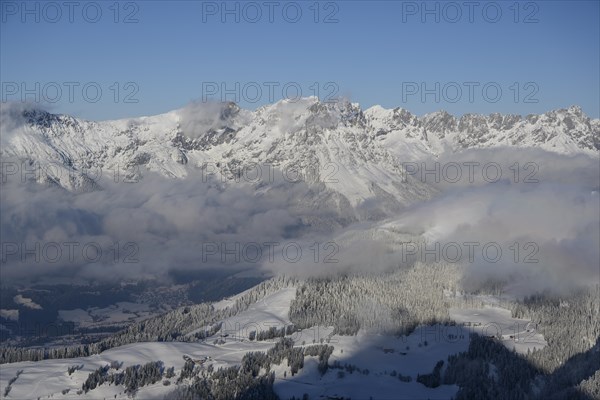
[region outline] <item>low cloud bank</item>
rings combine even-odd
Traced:
[[[519,296],[546,290],[563,292],[600,282],[600,207],[598,158],[584,156],[565,156],[534,149],[468,150],[438,158],[439,163],[495,162],[507,169],[515,164],[536,163],[535,183],[508,178],[490,182],[486,180],[434,183],[440,192],[436,198],[413,206],[382,222],[360,222],[333,233],[312,230],[309,221],[314,218],[333,218],[346,210],[310,206],[310,201],[298,208],[310,189],[306,184],[236,185],[221,186],[193,175],[183,180],[172,180],[149,173],[136,183],[101,184],[104,189],[85,193],[73,193],[56,187],[9,181],[2,184],[0,211],[2,215],[2,276],[5,281],[28,281],[58,278],[100,281],[118,281],[124,279],[167,278],[170,271],[247,270],[263,273],[283,273],[305,277],[355,273],[379,273],[403,264],[405,253],[418,258],[420,249],[401,247],[399,238],[427,241],[429,250],[439,243],[438,255],[444,261],[443,247],[456,242],[463,252],[459,261],[465,265],[463,282],[466,289],[475,290],[494,280]],[[495,248],[483,253],[483,245],[495,243],[502,250],[502,258],[492,262]],[[478,242],[471,260],[464,243]],[[427,262],[434,258],[426,254],[420,260]]]
[[[494,162],[501,166],[506,177],[490,183],[484,177],[469,183],[466,179],[453,183],[441,179],[437,186],[442,190],[440,195],[431,201],[414,206],[391,224],[396,230],[422,237],[428,244],[426,248],[435,252],[435,242],[440,246],[439,254],[444,262],[443,246],[447,246],[449,259],[453,259],[456,253],[451,247],[458,243],[463,253],[461,261],[466,265],[463,281],[466,289],[475,290],[492,280],[504,284],[505,289],[521,296],[545,290],[562,293],[581,287],[600,283],[600,229],[599,158],[584,156],[565,156],[536,149],[501,149],[472,150],[457,154],[445,155],[438,160],[442,166],[450,162],[461,164],[466,162],[484,164]],[[523,165],[536,165],[528,171],[531,181],[523,182]],[[478,243],[478,248],[473,247],[473,259],[468,260],[470,242]],[[517,167],[522,169],[520,179],[515,179]],[[495,256],[497,248],[503,253],[500,257]],[[489,255],[485,253],[483,247],[488,244]]]

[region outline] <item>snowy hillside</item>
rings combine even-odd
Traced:
[[[199,342],[137,343],[118,347],[94,356],[34,362],[21,362],[4,365],[0,371],[0,388],[11,387],[5,398],[12,399],[48,397],[59,399],[90,398],[128,398],[161,399],[174,389],[175,381],[185,367],[185,356],[197,360],[198,373],[239,365],[247,352],[266,351],[274,346],[280,339],[248,340],[248,334],[253,331],[268,331],[271,326],[278,329],[292,324],[288,316],[289,305],[295,297],[296,288],[284,288],[260,299],[246,310],[222,321],[221,331]],[[334,347],[329,359],[330,369],[325,373],[319,372],[317,357],[307,356],[299,373],[293,374],[287,361],[271,366],[274,376],[273,389],[282,398],[300,397],[306,392],[312,399],[324,396],[346,396],[360,399],[372,397],[379,399],[412,399],[416,398],[449,399],[459,390],[457,385],[442,385],[438,387],[428,387],[417,381],[418,374],[426,375],[433,370],[437,362],[468,349],[470,324],[478,325],[474,332],[501,322],[506,333],[516,323],[524,326],[528,321],[511,319],[510,315],[499,317],[503,310],[496,308],[479,309],[477,322],[464,313],[459,317],[462,329],[442,325],[426,326],[417,329],[410,335],[401,337],[362,331],[355,336],[343,336],[333,333],[333,327],[317,326],[297,331],[290,336],[299,350],[322,342]],[[125,386],[105,383],[89,391],[81,391],[89,374],[106,365],[117,365],[110,373],[116,373],[137,364],[144,364],[162,360],[165,369],[174,367],[172,379],[165,378],[141,387],[133,393],[125,391]],[[525,339],[523,345],[541,348],[545,345],[534,343]],[[447,336],[463,330],[459,337]],[[480,324],[487,317],[492,322]],[[190,382],[185,377],[182,383]],[[8,384],[17,375],[16,380]]]

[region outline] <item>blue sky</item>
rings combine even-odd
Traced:
[[[600,117],[600,1],[489,2],[481,1],[473,8],[472,22],[465,2],[340,1],[336,2],[273,2],[273,22],[269,21],[269,6],[260,0],[247,7],[245,2],[157,1],[119,2],[115,8],[114,1],[78,2],[70,16],[68,7],[58,0],[61,14],[43,2],[26,2],[31,13],[23,15],[22,2],[2,1],[0,77],[2,84],[2,100],[44,102],[48,98],[56,101],[48,106],[55,111],[92,119],[105,119],[156,114],[178,108],[195,99],[236,100],[249,109],[270,102],[269,87],[277,100],[283,96],[294,97],[298,87],[304,96],[318,93],[323,98],[332,93],[350,98],[365,108],[378,103],[385,107],[403,107],[419,115],[442,109],[458,115],[469,112],[537,113],[578,103],[589,116]],[[221,21],[223,6],[235,11]],[[434,10],[423,21],[423,10]],[[297,9],[303,12],[294,24]],[[221,84],[231,91],[225,96]],[[98,87],[103,91],[101,96],[94,93]],[[96,18],[97,8],[103,13]],[[128,16],[132,23],[123,23]],[[69,99],[69,84],[73,92]]]

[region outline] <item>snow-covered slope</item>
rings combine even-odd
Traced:
[[[575,377],[563,384],[578,390],[583,385],[590,385],[589,393],[594,393],[594,380],[586,370],[597,371],[598,344],[589,337],[597,337],[592,326],[597,310],[597,291],[554,304],[534,305],[536,309],[549,307],[541,314],[534,313],[531,320],[516,316],[527,311],[506,298],[489,295],[464,296],[444,290],[450,318],[446,323],[423,322],[405,335],[385,333],[376,329],[362,328],[352,335],[334,334],[335,328],[326,324],[305,326],[286,335],[285,340],[249,338],[249,332],[286,326],[295,318],[285,312],[308,288],[305,283],[280,280],[278,284],[263,285],[223,302],[215,303],[219,309],[229,308],[233,312],[220,318],[221,329],[206,338],[189,342],[138,342],[111,348],[92,356],[1,364],[0,385],[7,399],[55,398],[60,399],[122,399],[245,398],[260,399],[277,397],[256,395],[252,381],[269,375],[269,385],[281,399],[300,398],[306,394],[310,398],[399,399],[514,398],[506,395],[476,395],[488,380],[499,390],[522,385],[529,398],[547,399],[556,382],[561,382],[563,374]],[[219,396],[170,396],[176,391],[193,387],[197,394],[209,385]],[[127,376],[138,365],[148,363],[158,365],[161,373],[143,372]],[[537,360],[557,359],[556,367],[548,373],[534,365]],[[332,292],[317,290],[318,302],[332,301]],[[101,367],[106,377],[122,376],[120,380],[98,380]],[[281,343],[288,341],[290,351],[281,357]],[[373,292],[365,295],[382,299],[392,297]],[[581,347],[573,347],[583,339],[590,341]],[[522,382],[523,371],[531,371],[526,381]],[[298,367],[297,354],[302,355],[303,363]],[[435,274],[441,283],[448,277]],[[262,362],[264,356],[270,360],[266,367]],[[585,327],[575,321],[590,321]],[[557,398],[577,398],[560,394]],[[565,337],[557,341],[557,332]],[[240,306],[248,300],[247,307]]]
[[[468,348],[471,323],[484,321],[473,331],[490,330],[502,320],[502,332],[513,332],[512,327],[516,321],[525,327],[529,321],[512,319],[508,310],[489,307],[477,310],[452,310],[461,328],[439,325],[419,327],[409,336],[386,335],[361,330],[356,336],[342,336],[333,334],[333,328],[317,326],[291,334],[296,347],[306,347],[319,342],[334,346],[329,361],[330,369],[323,375],[318,372],[318,357],[307,356],[303,368],[293,376],[286,360],[270,367],[275,374],[274,389],[282,399],[309,394],[310,398],[339,397],[390,399],[412,399],[416,398],[451,399],[459,388],[455,385],[442,385],[436,388],[429,388],[416,381],[417,375],[430,373],[437,362]],[[18,375],[5,399],[26,399],[45,398],[68,399],[85,398],[89,399],[116,398],[161,399],[173,389],[177,378],[159,380],[154,384],[141,387],[135,395],[125,392],[124,386],[105,383],[86,393],[81,391],[82,385],[93,371],[108,364],[123,363],[120,368],[162,360],[165,368],[174,367],[177,377],[185,365],[184,356],[197,360],[207,358],[199,369],[204,370],[210,366],[215,369],[241,364],[244,354],[254,351],[266,351],[274,346],[278,339],[248,341],[248,333],[253,330],[265,331],[272,327],[280,328],[290,324],[288,313],[290,303],[295,296],[295,287],[281,289],[265,297],[238,314],[224,320],[221,331],[204,341],[183,342],[156,342],[136,343],[113,348],[94,356],[3,364],[0,370],[0,387],[6,388],[12,378]],[[543,336],[536,334],[542,344],[522,340],[521,347],[543,347]],[[508,347],[514,346],[514,339],[507,336],[503,342]],[[460,332],[461,336],[449,340],[445,334]],[[351,373],[344,369],[345,364],[358,369]],[[83,366],[69,374],[68,369],[75,366]],[[520,336],[524,339],[531,337],[528,333]],[[402,376],[411,380],[401,381]],[[165,386],[167,380],[172,384]]]

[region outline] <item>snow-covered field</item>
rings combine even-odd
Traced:
[[[86,328],[119,324],[136,322],[150,317],[159,313],[159,310],[152,310],[148,304],[128,302],[117,302],[116,304],[102,308],[94,307],[84,310],[80,308],[69,310],[59,310],[59,316],[62,320],[76,323],[79,327]]]
[[[517,353],[526,354],[528,350],[533,351],[534,348],[540,349],[546,346],[546,342],[541,334],[537,331],[537,327],[528,320],[513,318],[510,311],[502,308],[487,306],[483,309],[458,309],[454,308],[450,309],[450,317],[459,324],[463,324],[462,329],[489,337],[493,336],[509,349],[514,349]]]
[[[333,396],[350,397],[354,399],[367,399],[371,396],[375,399],[413,399],[417,398],[450,399],[459,388],[454,385],[443,385],[432,390],[415,381],[418,374],[431,373],[437,361],[446,360],[448,356],[468,349],[468,338],[454,341],[442,340],[440,333],[447,327],[433,326],[420,328],[407,337],[400,337],[370,334],[362,332],[355,336],[331,336],[329,344],[334,346],[334,351],[329,360],[330,365],[337,361],[342,365],[351,364],[363,370],[368,369],[368,374],[356,371],[351,374],[344,371],[344,378],[337,377],[339,369],[330,369],[322,378],[317,370],[317,358],[307,357],[304,368],[292,378],[287,367],[288,378],[283,378],[283,368],[276,369],[277,373],[275,384],[275,390],[283,399],[308,393],[311,399],[323,396]],[[412,377],[412,382],[401,382],[397,374]]]

